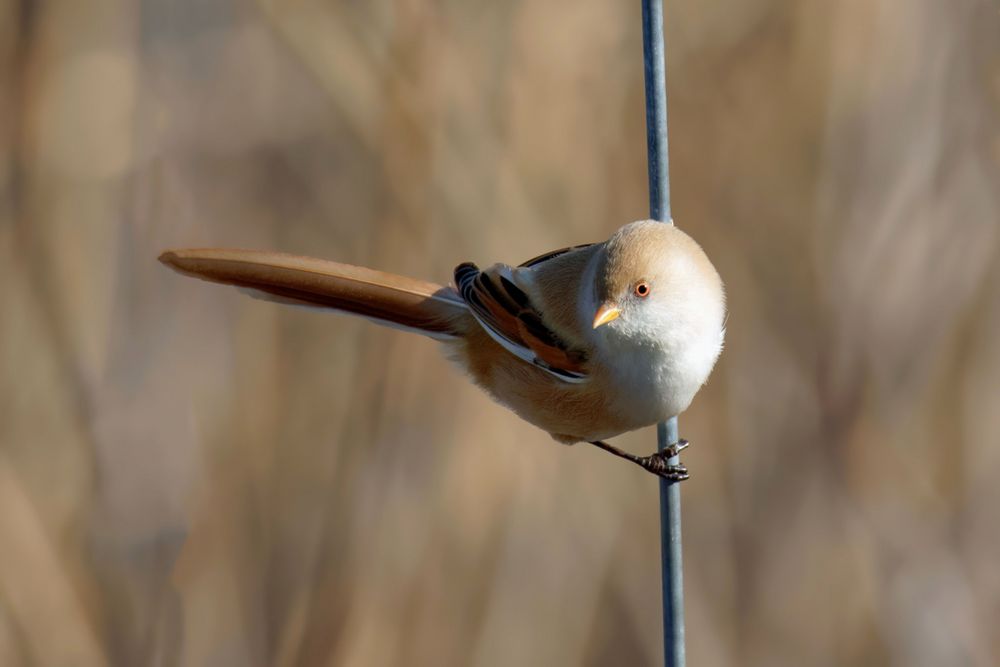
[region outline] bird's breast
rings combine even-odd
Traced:
[[[613,355],[603,354],[600,362],[608,376],[608,385],[613,388],[615,407],[633,421],[648,425],[677,415],[688,407],[696,393],[706,380],[719,354],[721,342],[708,339],[679,346],[651,344],[620,345]]]

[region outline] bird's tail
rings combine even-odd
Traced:
[[[208,281],[232,285],[249,290],[255,296],[274,301],[337,310],[362,316],[388,326],[409,330],[436,338],[450,338],[462,335],[471,321],[468,308],[452,287],[336,262],[272,252],[232,249],[181,249],[166,251],[159,256],[160,261],[181,273]]]

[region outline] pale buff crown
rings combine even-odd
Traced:
[[[689,287],[692,281],[703,283],[707,289],[721,292],[721,281],[717,272],[699,245],[688,235],[673,225],[645,219],[623,226],[608,240],[602,266],[598,270],[602,292],[599,296],[601,301],[626,302],[639,281],[647,282],[651,289],[650,299],[657,299],[682,287]]]

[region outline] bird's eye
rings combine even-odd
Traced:
[[[648,283],[641,281],[636,284],[634,288],[634,292],[636,296],[643,298],[647,297],[650,293],[650,287]]]

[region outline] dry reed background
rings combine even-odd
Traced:
[[[647,210],[639,1],[491,2],[264,0],[0,0],[0,665],[514,665],[655,664],[660,660],[657,491],[652,478],[589,447],[561,448],[469,388],[429,342],[357,321],[271,305],[171,274],[153,260],[159,250],[178,244],[276,248],[444,280],[458,261],[520,260],[556,245],[596,240]],[[971,0],[671,1],[667,8],[674,216],[707,248],[728,284],[731,306],[727,349],[709,385],[681,421],[694,478],[684,488],[689,653],[692,665],[992,665],[1000,659],[1000,265],[997,191],[1000,154],[1000,13],[991,2]],[[636,452],[653,447],[651,430],[620,440]]]

